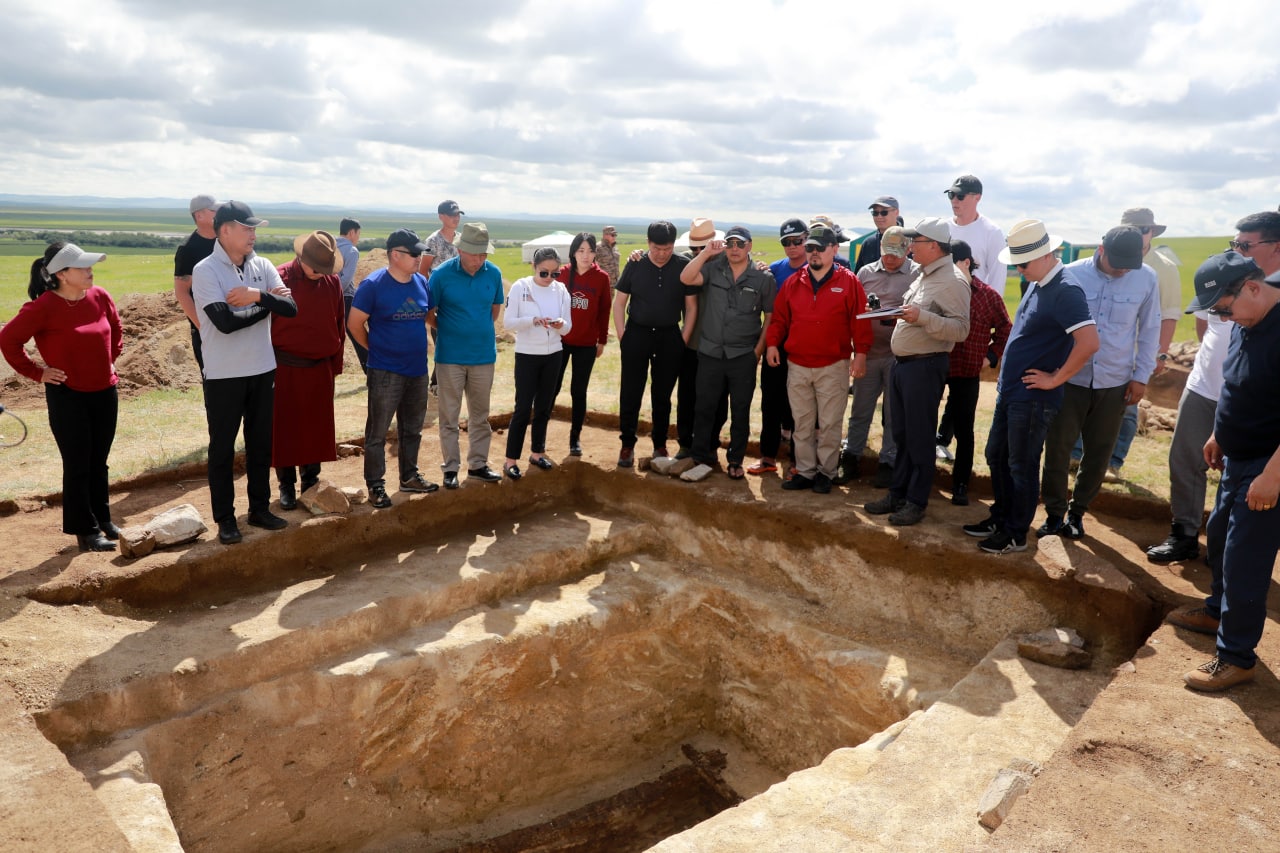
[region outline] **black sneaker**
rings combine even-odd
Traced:
[[[221,544],[227,545],[240,543],[242,540],[242,535],[238,527],[236,520],[232,519],[218,522],[218,539]]]
[[[1002,529],[1002,525],[993,517],[989,516],[984,520],[976,523],[964,525],[962,529],[965,534],[973,537],[982,538],[990,537],[998,531]]]
[[[977,544],[983,552],[994,554],[1004,554],[1025,551],[1027,546],[1025,541],[1018,542],[1006,530],[999,530]]]
[[[866,504],[864,508],[868,513],[878,515],[885,515],[900,511],[907,502],[905,499],[895,497],[891,494],[887,494],[881,498]]]
[[[970,502],[968,495],[968,489],[967,484],[959,484],[953,486],[953,494],[951,500],[952,504],[958,506],[968,506]]]
[[[903,505],[889,515],[887,521],[894,526],[910,526],[918,523],[925,517],[926,507],[904,500]]]
[[[813,480],[812,489],[815,493],[822,494],[830,494],[832,487],[832,480],[824,474],[818,473]]]
[[[437,484],[427,481],[420,473],[416,473],[408,479],[401,481],[400,486],[400,490],[404,492],[419,493],[432,493],[438,490],[439,486]]]
[[[481,468],[469,469],[468,474],[468,479],[477,479],[483,482],[490,483],[498,483],[502,481],[502,475],[487,466]]]
[[[372,507],[382,509],[392,506],[392,501],[386,491],[384,485],[369,485],[369,502]]]
[[[1044,523],[1036,530],[1037,537],[1042,537],[1061,534],[1064,525],[1062,516],[1051,515],[1046,518]]]
[[[617,462],[617,467],[622,468],[632,468],[634,463],[634,450],[630,447],[622,447],[619,452],[619,456]]]
[[[272,513],[268,509],[255,512],[250,512],[247,518],[249,525],[269,530],[279,530],[288,526],[287,520]]]
[[[1188,536],[1183,533],[1180,525],[1174,523],[1170,535],[1161,543],[1147,549],[1146,553],[1148,561],[1159,564],[1163,564],[1193,560],[1200,554],[1197,536]]]
[[[798,474],[783,482],[781,489],[794,491],[803,490],[811,490],[814,486],[814,480],[804,476]]]
[[[1078,540],[1084,538],[1084,527],[1081,515],[1069,514],[1066,521],[1060,530],[1060,535],[1071,540]]]

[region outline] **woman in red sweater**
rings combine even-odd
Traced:
[[[122,351],[122,332],[118,314],[110,295],[93,284],[92,266],[106,257],[99,253],[86,253],[72,243],[55,242],[32,264],[28,293],[31,300],[0,331],[0,352],[17,372],[45,386],[49,425],[58,446],[63,465],[63,531],[76,536],[80,551],[114,551],[121,531],[111,520],[108,498],[108,456],[114,438],[118,408],[114,363]],[[25,352],[25,344],[33,338],[44,364],[33,361]]]
[[[602,355],[607,339],[612,297],[608,274],[595,263],[596,238],[590,232],[580,232],[573,238],[570,248],[571,260],[560,269],[557,280],[569,291],[572,329],[562,339],[562,359],[557,396],[563,383],[565,372],[572,361],[570,455],[582,456],[580,436],[586,413],[588,384],[595,360]]]

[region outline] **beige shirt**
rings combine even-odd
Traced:
[[[916,305],[921,307],[917,324],[910,324],[903,320],[898,321],[891,338],[891,347],[895,356],[901,357],[951,352],[955,343],[967,339],[970,323],[970,288],[949,254],[923,267],[919,276],[904,295],[903,305]]]
[[[1183,311],[1181,292],[1181,279],[1177,265],[1153,248],[1143,258],[1144,263],[1152,268],[1156,273],[1159,287],[1161,311],[1161,320],[1176,320],[1181,318]]]

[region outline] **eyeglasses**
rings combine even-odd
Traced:
[[[875,217],[889,216],[891,210],[885,209],[874,209],[870,213]]]
[[[559,270],[552,271],[543,269],[545,270],[538,270],[537,273],[538,277],[543,279],[548,278],[558,279],[559,275]]]
[[[413,251],[401,248],[395,248],[391,251],[410,256],[410,257],[417,259],[422,255],[422,251]]]
[[[724,241],[727,248],[745,248],[746,244],[744,240],[736,238],[731,238]]]
[[[1231,317],[1233,314],[1233,306],[1240,293],[1244,285],[1240,287],[1223,294],[1220,299],[1232,299],[1231,303],[1224,307],[1215,306],[1206,309],[1206,313],[1218,317]]]
[[[928,243],[933,242],[937,242],[927,238],[914,238],[909,242],[912,244]]]
[[[801,236],[785,237],[781,239],[781,245],[784,247],[794,247],[803,245],[805,241],[805,237]]]
[[[1279,241],[1269,240],[1252,241],[1244,241],[1233,240],[1228,243],[1230,248],[1237,251],[1243,255],[1251,251],[1253,247],[1260,245],[1277,243]]]
[[[958,200],[964,200],[970,193],[958,192],[949,189],[946,193],[949,199]]]

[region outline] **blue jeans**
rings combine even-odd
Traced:
[[[1255,666],[1257,659],[1255,649],[1262,635],[1267,615],[1266,599],[1280,542],[1280,508],[1263,511],[1250,510],[1246,498],[1251,483],[1266,468],[1268,457],[1235,461],[1228,456],[1219,486],[1214,508],[1207,525],[1208,559],[1212,572],[1211,594],[1205,601],[1206,610],[1221,619],[1217,637],[1217,656],[1226,663],[1245,668]]]
[[[990,471],[994,500],[990,510],[992,517],[1017,541],[1024,542],[1039,502],[1040,460],[1049,426],[1057,414],[1057,407],[1041,401],[1007,401],[1002,395],[997,401],[985,453]]]
[[[418,473],[418,458],[422,431],[429,400],[429,376],[409,376],[368,367],[366,380],[368,389],[368,409],[365,432],[364,475],[367,486],[383,486],[385,474],[385,440],[393,415],[397,421],[399,477],[402,483]]]

